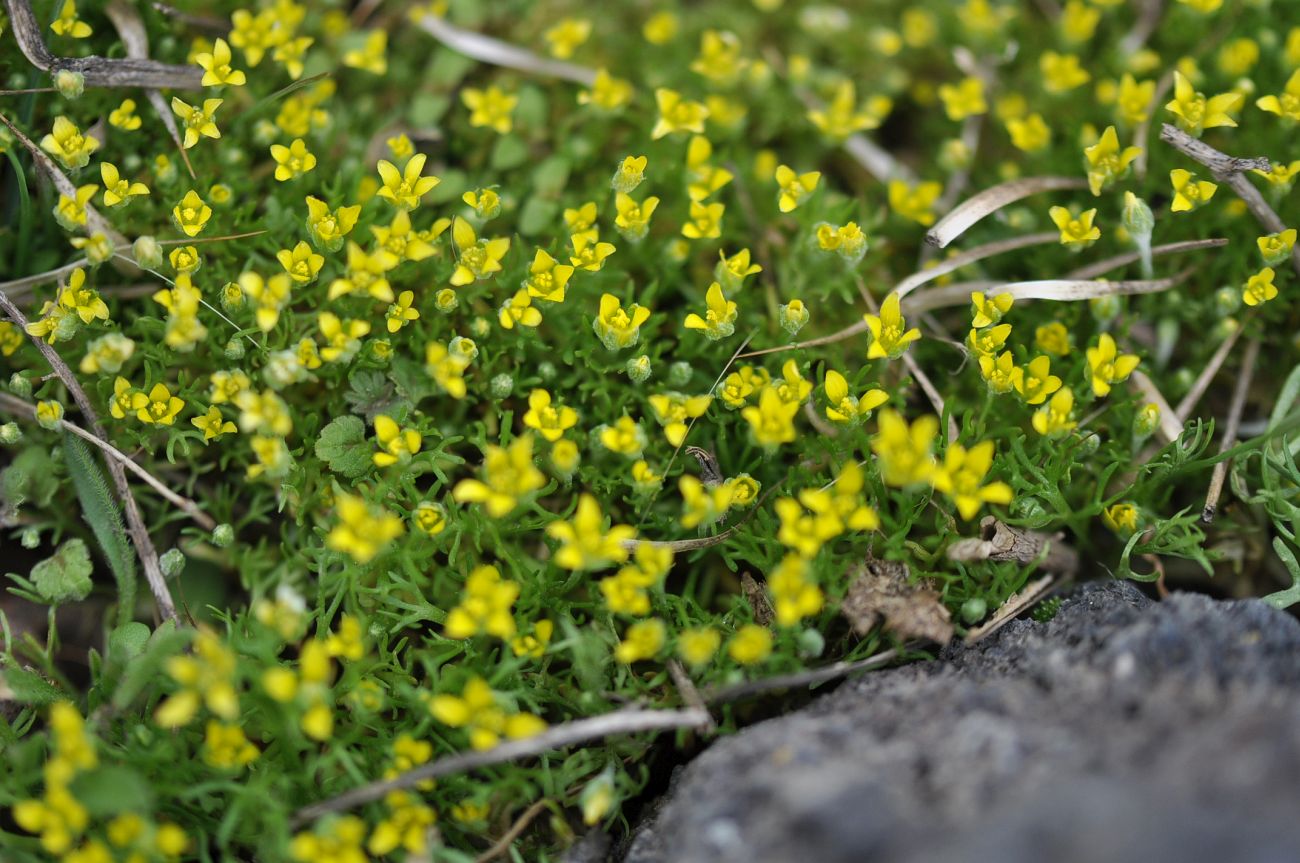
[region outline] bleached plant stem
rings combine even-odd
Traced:
[[[570,63],[543,57],[509,43],[452,25],[442,17],[426,13],[418,20],[418,26],[447,47],[469,58],[492,65],[541,76],[557,78],[590,87],[596,79],[596,70]]]
[[[1260,338],[1255,338],[1248,343],[1240,372],[1234,390],[1219,450],[1220,456],[1235,445],[1246,400],[1255,369],[1261,344]],[[1207,524],[1213,521],[1226,477],[1231,464],[1232,459],[1225,459],[1215,464],[1201,517],[1202,522]]]
[[[1059,242],[1059,232],[1052,231],[1026,235],[988,243],[939,261],[932,266],[919,270],[897,283],[893,292],[898,294],[901,299],[914,290],[942,276],[984,259],[1009,252],[1037,245],[1045,245]]]
[[[1048,191],[1086,188],[1086,181],[1071,177],[1048,176],[1016,179],[986,189],[967,199],[952,210],[935,224],[926,235],[926,242],[939,248],[944,248],[983,218],[1014,202],[1033,195]]]
[[[1178,285],[1196,270],[1189,268],[1174,276],[1161,279],[1121,281],[1053,279],[995,284],[988,291],[998,294],[1009,294],[1016,300],[1079,301],[1114,295],[1136,295],[1162,292]],[[904,302],[903,311],[909,314],[916,314],[939,308],[969,304],[969,287],[961,283],[913,295]]]

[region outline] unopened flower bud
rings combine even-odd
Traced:
[[[59,430],[64,413],[64,409],[61,403],[51,400],[46,400],[37,402],[35,416],[39,425],[48,430],[55,431]]]
[[[228,359],[235,360],[242,359],[245,353],[245,348],[242,339],[236,336],[231,338],[226,344],[224,351],[225,355]]]
[[[961,607],[961,617],[965,623],[973,625],[984,619],[987,612],[987,603],[985,599],[978,597],[973,597],[966,600]]]
[[[652,372],[652,368],[650,358],[644,354],[627,361],[626,371],[630,379],[635,383],[642,383],[649,379]]]
[[[21,430],[17,424],[13,422],[8,422],[0,426],[0,443],[7,445],[15,444],[21,440],[22,434]]]
[[[233,526],[227,523],[223,523],[216,526],[212,533],[211,541],[213,545],[219,548],[225,548],[231,545],[235,536]]]
[[[670,385],[677,387],[684,387],[689,384],[693,376],[694,370],[691,364],[685,361],[676,361],[670,367],[668,377]]]
[[[174,578],[182,572],[185,566],[186,558],[183,552],[176,548],[172,548],[160,556],[159,563],[164,576],[168,578]]]
[[[513,391],[514,385],[514,380],[512,376],[508,374],[502,373],[493,377],[490,382],[490,391],[493,398],[502,399],[509,397]]]
[[[1150,436],[1160,424],[1160,409],[1155,403],[1147,403],[1135,414],[1133,422],[1133,433],[1136,439],[1142,440]]]
[[[10,378],[8,384],[9,390],[14,394],[22,398],[30,398],[32,391],[32,386],[28,378],[20,373],[14,373]]]
[[[54,75],[54,86],[65,99],[77,99],[84,93],[84,77],[82,73],[70,70],[61,70]]]
[[[27,527],[20,533],[20,542],[23,547],[27,549],[32,549],[37,548],[40,544],[40,537],[39,530],[34,527]]]
[[[163,254],[162,247],[153,236],[146,235],[137,238],[132,245],[132,255],[137,264],[143,268],[157,270],[163,265]]]
[[[792,299],[789,304],[784,304],[779,307],[779,317],[781,325],[791,336],[797,335],[799,331],[809,320],[810,314],[806,307],[800,299]]]

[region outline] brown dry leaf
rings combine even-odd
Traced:
[[[742,591],[751,608],[756,623],[761,626],[769,626],[774,618],[774,612],[770,601],[764,589],[749,572],[744,572],[741,576],[741,585]]]
[[[944,644],[953,638],[953,628],[949,612],[943,605],[937,592],[930,587],[908,583],[908,566],[899,562],[869,559],[859,570],[840,609],[858,635],[864,635],[882,622],[885,629],[904,639],[920,638]]]

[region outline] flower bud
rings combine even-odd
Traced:
[[[551,453],[551,461],[557,472],[563,479],[569,480],[576,471],[580,462],[580,451],[576,443],[566,438],[562,438],[553,445]]]
[[[239,285],[235,282],[228,282],[220,289],[220,302],[224,310],[230,313],[235,312],[243,308],[245,304],[245,296]]]
[[[490,382],[490,392],[493,397],[497,399],[503,399],[509,397],[513,391],[514,385],[514,380],[512,376],[508,374],[502,373],[493,377]]]
[[[556,375],[556,368],[550,361],[544,361],[539,363],[536,370],[539,376],[545,381],[549,381],[554,379]]]
[[[1095,320],[1100,324],[1104,324],[1114,319],[1120,313],[1121,305],[1119,297],[1113,294],[1093,298],[1089,300],[1089,308]]]
[[[37,548],[40,544],[40,537],[39,530],[34,527],[27,527],[20,533],[20,541],[22,546],[27,549],[32,549]]]
[[[1142,237],[1150,237],[1154,227],[1154,219],[1152,211],[1145,201],[1130,191],[1125,194],[1121,223],[1135,241]]]
[[[68,100],[79,98],[84,93],[84,77],[82,73],[70,70],[59,70],[54,77],[54,85],[61,95]]]
[[[1215,314],[1219,317],[1235,314],[1239,309],[1242,303],[1242,293],[1240,289],[1226,286],[1218,289],[1214,295]]]
[[[479,351],[475,342],[471,339],[460,336],[457,336],[448,341],[448,350],[451,355],[458,357],[467,363],[471,362],[478,357]]]
[[[10,378],[8,384],[9,390],[14,394],[22,398],[29,398],[32,393],[32,386],[28,378],[20,373],[14,373]]]
[[[227,523],[223,523],[216,526],[212,532],[211,541],[213,545],[219,548],[225,548],[230,546],[234,540],[235,534],[232,525]]]
[[[53,431],[59,430],[64,413],[64,409],[61,403],[51,400],[46,400],[37,402],[35,414],[38,424],[45,429]]]
[[[1133,422],[1133,436],[1139,440],[1143,440],[1151,435],[1159,425],[1160,419],[1160,409],[1155,403],[1147,403],[1135,414]]]
[[[10,445],[15,444],[21,440],[22,434],[21,430],[17,424],[13,422],[8,422],[0,426],[0,444]]]
[[[668,377],[669,385],[676,387],[684,387],[689,384],[693,376],[694,370],[691,364],[685,361],[676,361],[670,367]]]
[[[626,372],[631,380],[635,383],[643,383],[651,376],[652,368],[650,358],[644,354],[627,361]]]
[[[238,360],[243,358],[245,354],[245,347],[241,338],[237,336],[231,338],[226,344],[224,351],[225,356],[229,359],[234,360]]]
[[[454,290],[450,288],[443,288],[436,293],[435,298],[435,303],[437,310],[445,314],[453,311],[459,306],[459,301],[458,296]]]
[[[159,563],[164,576],[167,578],[174,578],[182,572],[185,566],[186,558],[183,552],[176,548],[172,548],[159,557]]]
[[[816,629],[808,626],[797,635],[797,647],[800,658],[811,659],[820,657],[825,651],[825,637]]]
[[[966,600],[961,607],[960,613],[962,618],[965,623],[973,625],[984,619],[987,612],[987,603],[985,599],[978,597],[973,597]]]
[[[163,264],[163,253],[161,245],[153,236],[146,235],[137,238],[132,246],[132,255],[138,265],[147,269],[158,270]]]
[[[789,304],[784,304],[779,307],[779,317],[781,325],[791,336],[795,336],[804,325],[809,321],[810,313],[800,299],[792,299]]]

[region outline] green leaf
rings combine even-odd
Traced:
[[[342,416],[332,421],[323,428],[315,445],[315,452],[318,458],[326,462],[331,470],[348,478],[356,478],[366,472],[372,464],[372,448],[365,440],[365,424],[356,416]]]
[[[51,604],[83,600],[92,590],[91,574],[92,567],[88,551],[84,542],[74,538],[63,543],[54,555],[36,564],[31,573],[31,581],[40,595]]]
[[[413,405],[434,393],[434,388],[423,363],[411,357],[395,356],[390,363],[389,378],[396,387],[398,393]]]
[[[142,654],[149,640],[151,633],[150,629],[146,624],[134,621],[123,624],[112,631],[109,636],[109,653],[114,663],[121,663],[128,662]]]
[[[571,165],[570,160],[564,156],[554,155],[542,161],[535,170],[533,176],[533,183],[536,194],[548,198],[558,198],[563,191],[570,175]]]
[[[521,138],[513,134],[508,134],[500,137],[492,151],[491,160],[491,167],[496,170],[509,170],[524,164],[529,156],[529,149]]]
[[[159,626],[149,638],[142,653],[134,660],[129,663],[113,694],[113,705],[123,710],[148,686],[155,683],[165,661],[182,650],[191,640],[192,634],[191,630],[177,630],[174,624],[169,621]]]
[[[557,202],[539,196],[535,196],[528,199],[520,211],[518,229],[521,235],[528,236],[539,236],[555,221],[560,208]]]
[[[137,773],[128,767],[116,765],[105,765],[77,775],[70,784],[70,791],[92,816],[99,817],[108,816],[124,812],[148,812],[152,806],[152,794],[148,783]]]
[[[1264,601],[1279,609],[1285,609],[1300,601],[1300,563],[1293,552],[1280,537],[1275,537],[1272,544],[1275,552],[1282,561],[1293,578],[1293,583],[1291,587],[1262,597]]]
[[[25,704],[42,705],[68,699],[68,695],[55,687],[34,672],[16,668],[9,668],[0,673],[0,692],[9,691],[3,697]]]
[[[118,593],[118,622],[130,621],[135,609],[136,585],[135,556],[128,539],[117,502],[96,459],[85,442],[73,435],[64,433],[65,458],[82,510],[83,517],[89,525],[117,583]]]

